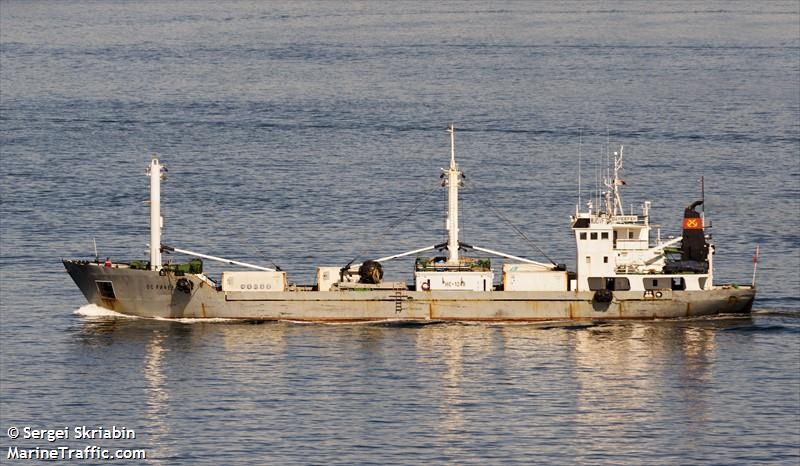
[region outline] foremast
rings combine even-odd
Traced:
[[[163,220],[160,210],[160,181],[165,178],[166,167],[160,163],[158,157],[154,155],[145,173],[150,177],[150,241],[149,246],[150,268],[157,271],[162,268],[161,243],[161,231],[163,227]]]

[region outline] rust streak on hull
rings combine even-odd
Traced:
[[[174,288],[175,277],[170,274],[162,275],[145,270],[115,269],[65,262],[68,271],[90,303],[125,314],[143,317],[178,318],[219,318],[268,321],[285,320],[305,322],[450,321],[505,322],[644,320],[700,316],[722,313],[749,313],[756,290],[749,287],[665,293],[662,299],[643,299],[641,293],[616,292],[612,303],[595,303],[591,293],[570,291],[558,292],[460,292],[448,291],[430,292],[404,291],[402,305],[398,306],[396,291],[345,291],[327,292],[305,291],[239,293],[221,291],[211,286],[202,286],[202,278],[189,274],[182,277],[194,282],[194,291],[190,294]],[[96,281],[112,282],[117,299],[112,300],[99,297]]]

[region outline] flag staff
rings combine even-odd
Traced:
[[[755,288],[756,284],[756,275],[757,267],[759,252],[759,246],[760,245],[756,244],[755,255],[754,253],[753,260],[753,272],[752,283],[752,287]]]
[[[701,216],[703,225],[705,228],[705,214],[704,183],[704,176],[701,176],[701,202],[702,200],[701,209]]]

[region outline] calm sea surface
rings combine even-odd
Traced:
[[[147,451],[146,464],[758,464],[799,464],[800,455],[800,3],[788,2],[423,2],[243,2],[1,1],[0,13],[0,464],[32,463],[8,458],[9,448],[139,448]],[[516,325],[315,325],[131,319],[108,315],[86,303],[59,263],[60,257],[93,257],[93,237],[102,258],[143,258],[148,236],[148,186],[143,170],[154,152],[170,167],[163,187],[164,243],[226,257],[283,267],[295,283],[312,283],[315,267],[386,255],[437,243],[444,237],[444,191],[434,191],[449,154],[446,125],[457,125],[457,156],[467,178],[463,193],[462,238],[467,242],[541,260],[541,254],[492,212],[497,209],[551,258],[575,266],[568,216],[575,209],[580,154],[583,201],[592,197],[607,149],[625,145],[624,206],[650,200],[663,236],[678,234],[682,209],[700,196],[699,178],[705,177],[706,211],[717,244],[715,282],[751,282],[753,249],[759,243],[758,295],[753,316],[635,323]],[[130,428],[136,439],[10,439],[9,428],[70,429],[81,426]],[[411,259],[387,266],[389,279],[410,279]],[[222,269],[207,262],[212,277]]]

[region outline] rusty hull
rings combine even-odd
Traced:
[[[593,302],[593,292],[453,291],[412,291],[400,290],[346,291],[222,292],[195,275],[188,274],[183,277],[123,267],[104,267],[98,264],[74,261],[64,261],[65,268],[90,303],[124,314],[143,317],[176,318],[223,318],[257,320],[279,320],[325,322],[346,322],[392,320],[425,321],[516,321],[661,319],[700,316],[727,313],[750,313],[756,290],[751,287],[721,286],[702,291],[681,291],[663,290],[661,298],[645,297],[642,292],[616,291],[611,303]],[[114,299],[102,298],[95,281],[110,281],[113,285]],[[194,285],[189,293],[174,286],[179,278],[188,278]]]

